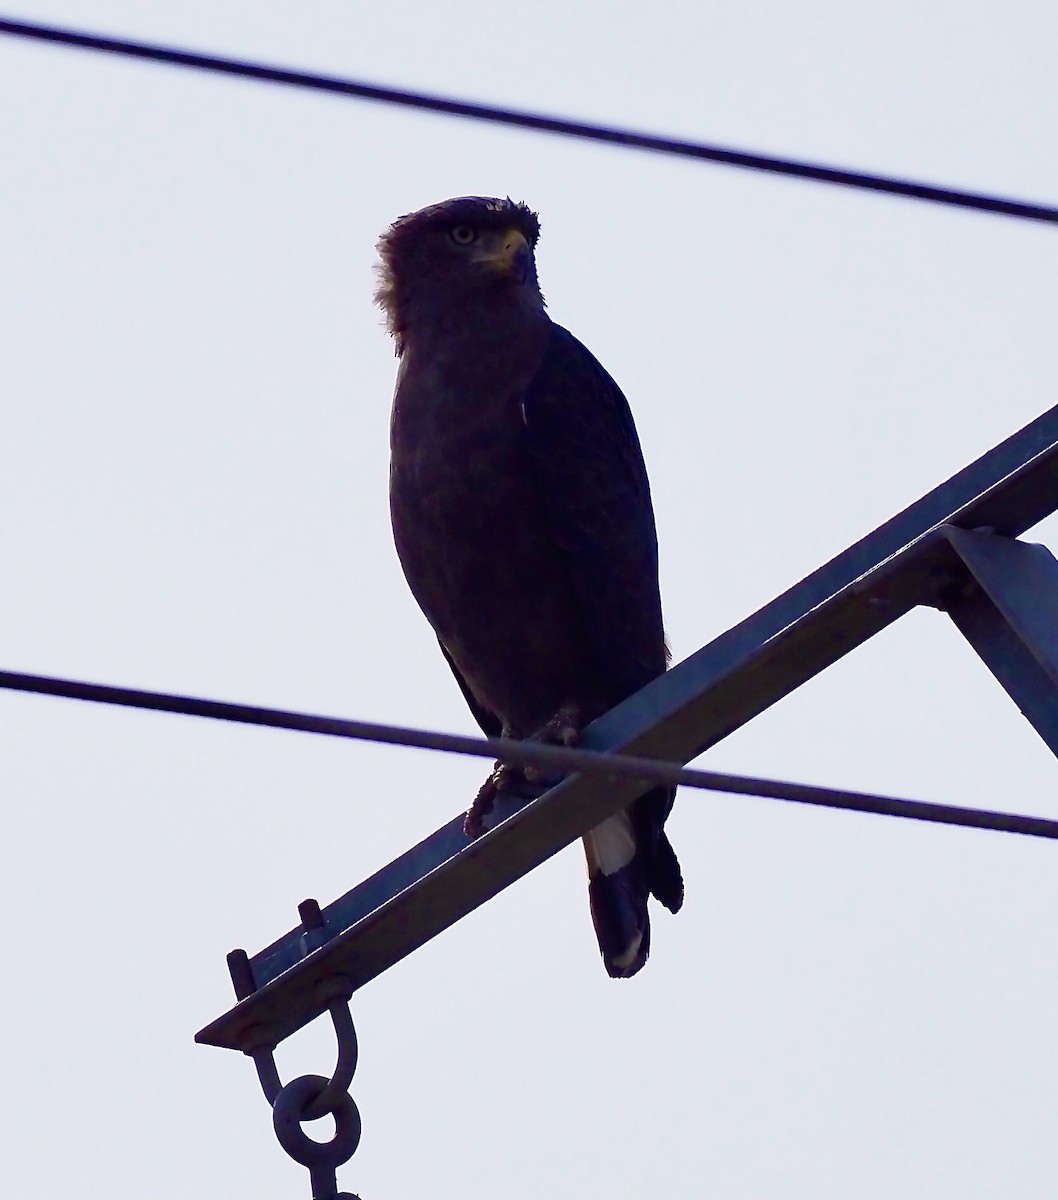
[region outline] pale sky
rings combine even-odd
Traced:
[[[591,348],[630,397],[653,482],[669,640],[679,661],[1058,400],[1054,229],[0,39],[0,367],[5,435],[0,441],[0,667],[460,732],[475,726],[404,583],[389,536],[386,484],[393,353],[372,300],[375,238],[396,215],[457,194],[508,194],[541,212],[540,278],[553,315]],[[1026,839],[682,792],[669,827],[688,882],[683,913],[656,912],[651,962],[633,981],[609,981],[594,946],[580,848],[570,848],[353,997],[362,1060],[352,1087],[365,1133],[339,1184],[367,1200],[537,1198],[1050,1197],[1055,1177],[1058,848]],[[232,1004],[223,955],[235,945],[254,952],[291,927],[304,896],[330,901],[468,805],[487,768],[478,762],[0,692],[0,770],[7,800],[1,888],[9,924],[0,1194],[56,1191],[115,1200],[309,1197],[308,1175],[280,1150],[249,1059],[193,1044],[194,1032]],[[1052,4],[948,3],[398,3],[29,0],[5,14],[1057,203],[1058,11]],[[1058,817],[1055,759],[942,614],[918,610],[702,758],[714,768]],[[321,1027],[282,1049],[283,1077],[331,1069],[331,1033]],[[1028,536],[1058,546],[1053,520]]]

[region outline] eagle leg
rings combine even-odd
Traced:
[[[550,718],[548,722],[533,734],[531,740],[553,745],[572,747],[579,741],[581,722],[581,712],[579,707],[573,704],[567,704],[562,707]],[[527,767],[523,770],[525,779],[532,783],[545,783],[552,784],[561,778],[561,774],[550,773],[537,768]]]
[[[518,766],[497,762],[493,771],[480,788],[464,818],[464,833],[474,840],[486,831],[485,821],[492,812],[497,798],[501,794],[530,799],[536,798],[543,791],[538,782],[530,781],[528,773]]]
[[[505,768],[503,764],[497,763],[493,771],[481,786],[464,818],[464,832],[470,839],[476,839],[485,832],[484,819],[492,812],[499,789],[500,777]]]
[[[537,768],[523,767],[497,762],[493,771],[480,788],[465,816],[464,831],[469,838],[475,839],[485,832],[485,820],[492,812],[498,795],[502,793],[533,799],[542,792],[542,786],[549,787],[562,778],[562,774],[550,774]],[[571,704],[562,707],[539,729],[528,739],[548,744],[570,746],[578,741],[580,729],[580,709]]]

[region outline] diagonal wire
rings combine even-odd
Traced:
[[[514,765],[561,773],[593,773],[616,779],[626,779],[766,798],[821,807],[997,831],[1058,840],[1058,821],[1024,815],[923,802],[865,793],[693,769],[651,758],[607,753],[504,738],[468,737],[179,695],[138,690],[44,676],[0,671],[0,688],[66,698],[398,746],[495,759]]]
[[[396,745],[499,759],[512,764],[554,771],[587,772],[849,810],[1058,839],[1058,821],[690,769],[652,759],[497,738],[473,738],[209,700],[0,671],[0,687],[83,700]],[[358,81],[0,18],[1,34],[328,93],[470,119],[861,189],[1036,221],[1058,223],[1058,208],[793,160],[755,154],[734,149],[367,84]]]
[[[1034,221],[1058,223],[1057,207],[802,161],[758,154],[738,149],[422,93],[374,85],[355,80],[110,37],[39,24],[0,18],[0,34],[316,91],[473,120],[753,170]]]

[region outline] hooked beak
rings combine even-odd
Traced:
[[[485,262],[493,266],[499,271],[512,277],[520,284],[524,284],[528,277],[532,261],[532,252],[524,235],[517,229],[511,228],[486,252],[479,256],[479,261]]]

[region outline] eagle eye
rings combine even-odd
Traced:
[[[477,239],[477,231],[473,226],[466,224],[460,224],[453,227],[449,232],[449,236],[454,243],[460,246],[465,246],[470,244]]]

